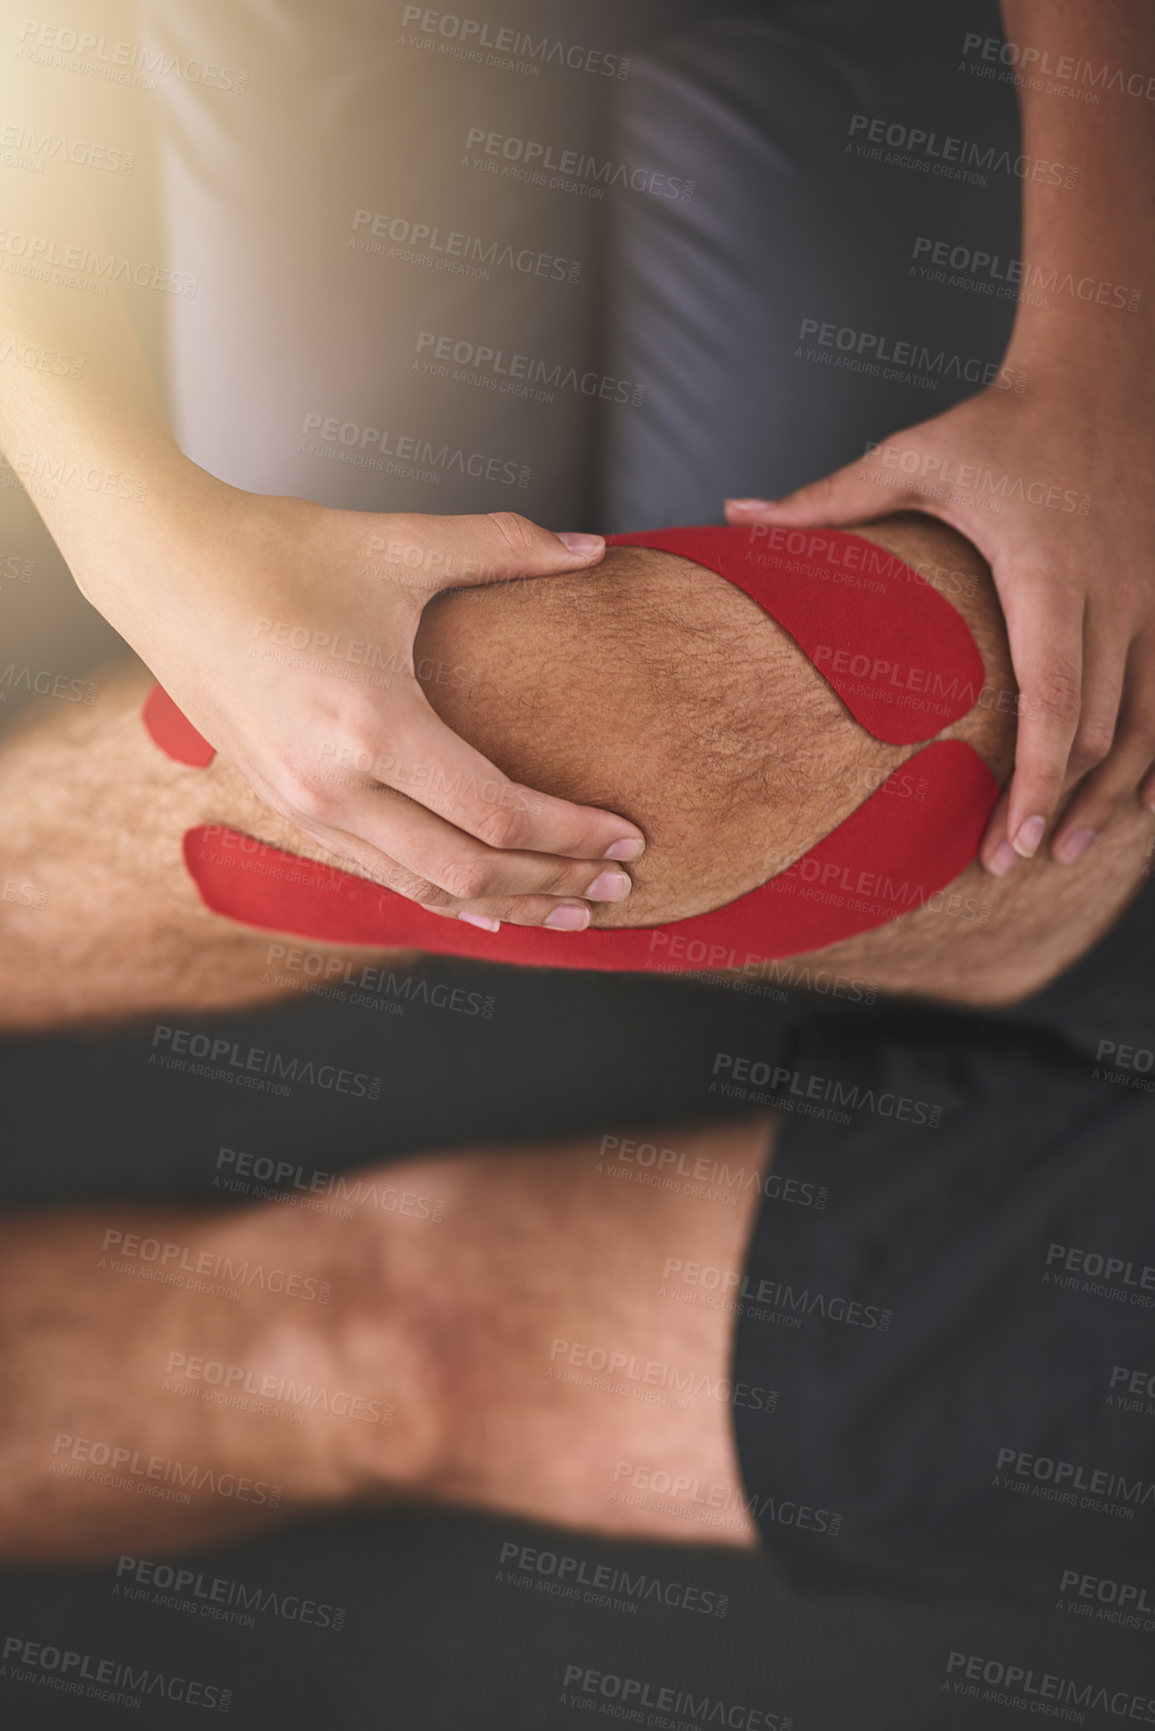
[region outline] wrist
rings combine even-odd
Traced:
[[[1004,367],[1027,373],[1027,394],[1056,392],[1069,397],[1073,387],[1082,396],[1101,396],[1115,401],[1143,388],[1150,366],[1155,366],[1155,327],[1148,311],[1141,304],[1136,311],[1077,302],[1073,305],[1034,307],[1021,304],[1004,360]]]
[[[150,589],[170,583],[182,543],[218,498],[233,490],[200,469],[167,440],[149,449],[146,461],[135,460],[133,451],[94,453],[89,461],[61,461],[48,465],[25,453],[22,478],[83,594],[99,609],[142,584]]]
[[[240,597],[233,564],[244,530],[243,503],[249,496],[204,471],[175,449],[154,461],[144,485],[131,498],[91,505],[86,498],[56,519],[43,513],[80,591],[147,665],[159,670],[168,664],[181,643],[193,643],[207,628],[224,633]]]

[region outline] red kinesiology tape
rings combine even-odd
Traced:
[[[932,899],[973,860],[998,790],[993,775],[967,742],[941,740],[915,754],[842,823],[793,865],[722,909],[656,927],[560,933],[507,924],[494,934],[437,915],[363,878],[276,848],[224,826],[202,825],[184,835],[185,863],[206,907],[239,923],[336,945],[413,949],[523,965],[630,971],[738,968],[827,946],[900,917]],[[863,728],[887,743],[907,744],[930,738],[969,711],[983,690],[984,664],[963,618],[902,561],[858,536],[836,531],[692,527],[610,537],[610,544],[655,548],[701,564],[745,591],[791,635]],[[144,705],[143,720],[155,743],[178,762],[204,768],[213,751],[158,686]],[[925,799],[900,798],[914,772],[925,784]]]

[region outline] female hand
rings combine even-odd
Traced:
[[[1053,855],[1068,864],[1080,857],[1121,804],[1137,794],[1155,810],[1155,581],[1150,567],[1155,540],[1155,492],[1141,479],[1155,468],[1155,426],[1143,398],[1143,369],[1135,367],[1129,380],[1061,364],[1049,379],[1033,373],[1022,396],[1001,383],[933,419],[897,433],[859,461],[779,501],[729,500],[727,521],[804,527],[842,525],[909,508],[939,517],[971,540],[990,564],[1004,612],[1020,697],[1014,775],[992,812],[979,857],[996,876],[1037,851],[1069,782],[1085,777],[1055,830]]]
[[[434,911],[495,929],[500,920],[572,931],[589,924],[588,900],[622,900],[631,884],[618,862],[637,859],[645,844],[636,826],[612,814],[542,795],[515,784],[444,725],[427,702],[413,666],[413,647],[423,607],[443,589],[580,570],[599,561],[605,546],[598,536],[560,538],[511,513],[466,517],[361,513],[241,492],[188,465],[178,493],[146,536],[122,536],[114,577],[73,568],[84,591],[131,643],[187,717],[272,807],[364,874]]]

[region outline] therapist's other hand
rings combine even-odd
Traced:
[[[1140,478],[1155,470],[1155,428],[1140,391],[1114,381],[1109,395],[1092,381],[1032,376],[1023,395],[1002,383],[1013,378],[1005,369],[993,387],[937,417],[895,434],[862,459],[778,501],[727,500],[726,521],[798,527],[838,526],[909,508],[939,517],[970,539],[988,561],[1001,599],[1020,697],[1014,774],[991,815],[979,857],[998,876],[1038,850],[1069,783],[1081,782],[1054,832],[1051,851],[1066,864],[1080,857],[1119,807],[1137,795],[1155,810],[1155,633],[1155,490]]]
[[[495,928],[499,921],[576,930],[589,923],[588,899],[622,900],[630,880],[618,862],[638,858],[645,844],[637,826],[611,813],[553,798],[516,784],[442,723],[426,700],[414,663],[414,642],[424,606],[441,591],[518,578],[570,573],[598,564],[605,550],[601,537],[555,535],[512,513],[453,517],[355,512],[238,491],[198,471],[177,511],[169,508],[164,541],[152,547],[148,582],[121,566],[115,597],[100,583],[84,591],[126,637],[188,718],[221,755],[240,770],[265,802],[365,875],[438,913]],[[142,555],[128,547],[124,556],[129,566]]]

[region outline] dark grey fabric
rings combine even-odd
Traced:
[[[758,1499],[767,1546],[806,1583],[976,1596],[1017,1594],[1057,1600],[1067,1572],[1144,1586],[1155,1550],[1155,1171],[1150,1158],[1155,1102],[1092,1079],[1059,1041],[944,1021],[868,1038],[831,1025],[810,1024],[789,1060],[801,1076],[838,1076],[849,1124],[788,1116],[773,1170],[786,1197],[825,1192],[823,1208],[767,1198],[755,1233],[737,1329],[735,1377],[764,1381],[772,1363],[781,1400],[773,1427],[736,1405],[735,1418],[747,1491]],[[838,1535],[782,1517],[786,1497],[840,1514]]]

